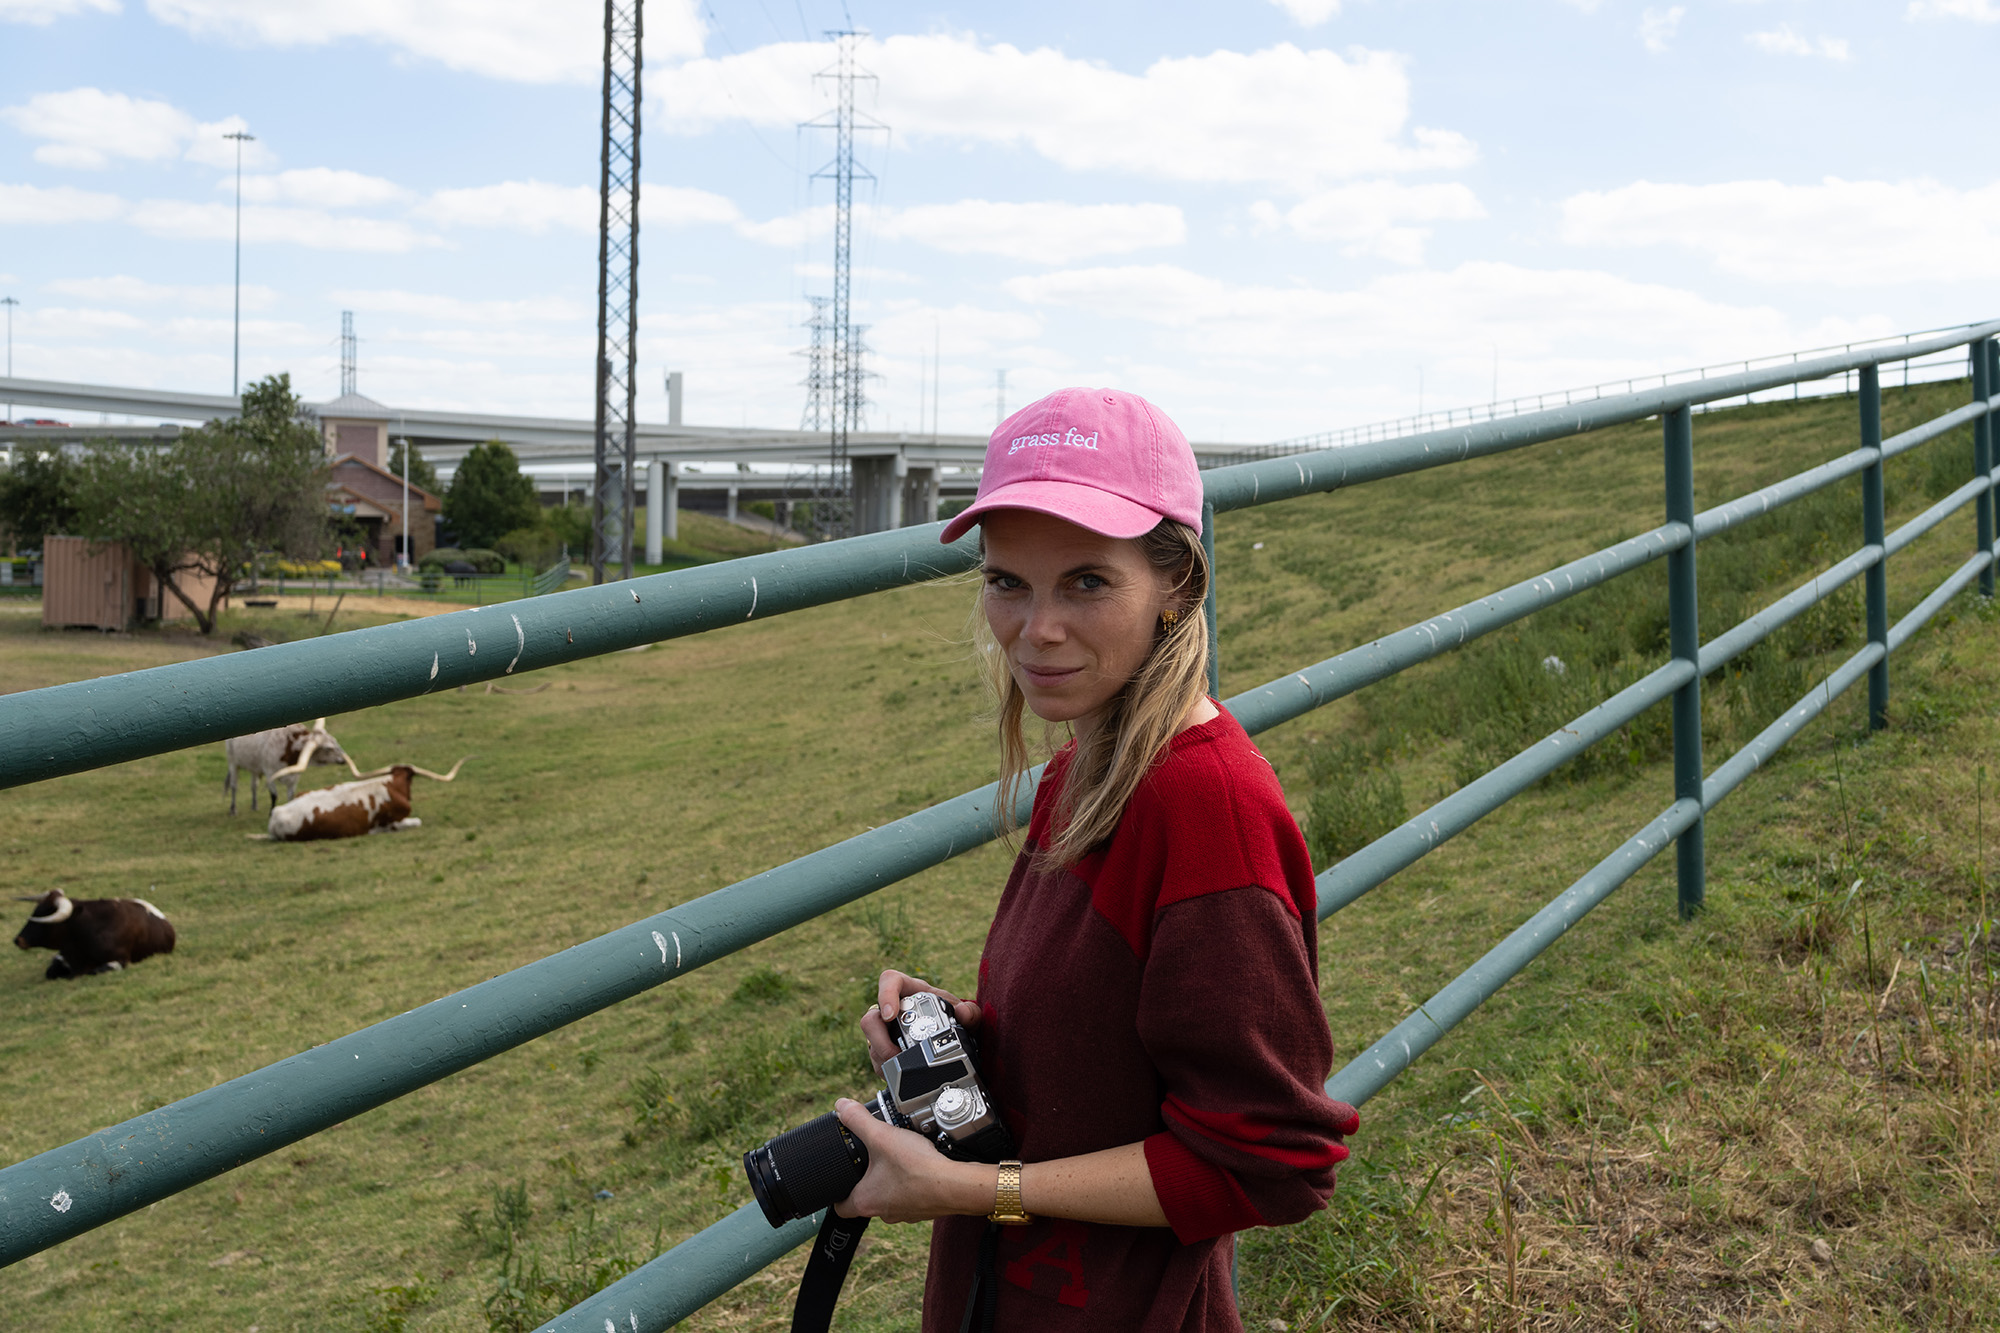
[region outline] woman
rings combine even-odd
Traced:
[[[871,1165],[839,1212],[902,1221],[935,1220],[922,1327],[942,1333],[985,1306],[1000,1330],[1239,1330],[1230,1280],[1236,1230],[1295,1222],[1323,1206],[1358,1118],[1322,1092],[1333,1050],[1317,992],[1314,883],[1307,851],[1271,769],[1236,722],[1205,694],[1207,562],[1198,537],[1203,488],[1185,436],[1149,402],[1121,391],[1066,389],[1011,416],[991,438],[977,500],[944,530],[946,543],[980,523],[985,577],[983,608],[1000,707],[1003,813],[1029,762],[1022,710],[1072,735],[1051,760],[983,953],[976,1002],[952,1000],[962,1024],[978,1026],[984,1074],[1026,1164],[985,1165],[947,1160],[922,1136],[875,1121],[853,1100],[837,1104],[841,1121],[868,1146]],[[896,1051],[888,1027],[906,993],[936,988],[891,970],[862,1025],[877,1063]]]

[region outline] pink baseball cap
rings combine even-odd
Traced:
[[[990,438],[976,500],[948,523],[940,540],[954,543],[986,512],[997,509],[1023,509],[1049,514],[1113,538],[1134,538],[1149,532],[1165,517],[1200,528],[1203,490],[1195,457],[1183,433],[1164,413],[1138,395],[1105,388],[1069,388],[1052,393],[1008,417]]]

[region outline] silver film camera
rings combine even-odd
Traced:
[[[950,1006],[933,994],[906,995],[894,1035],[901,1049],[880,1067],[886,1087],[863,1104],[875,1119],[925,1135],[943,1154],[960,1161],[999,1162],[1012,1154],[1012,1141],[979,1077],[975,1039],[955,1021]],[[752,1190],[773,1228],[808,1215],[847,1197],[868,1167],[867,1149],[829,1113],[777,1136],[743,1157]]]

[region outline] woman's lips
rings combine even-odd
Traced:
[[[1056,688],[1081,675],[1082,667],[1058,668],[1039,667],[1024,664],[1020,669],[1029,682],[1039,688],[1046,689]]]

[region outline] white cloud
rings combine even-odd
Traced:
[[[1701,185],[1637,183],[1609,191],[1581,193],[1564,201],[1562,235],[1571,243],[1616,246],[1676,245],[1704,254],[1722,271],[1762,280],[1856,287],[2000,277],[2000,183],[1966,191],[1931,181],[1847,181],[1829,176],[1818,185],[1793,185],[1775,181],[1743,181]]]
[[[552,324],[593,319],[595,307],[559,296],[510,300],[470,300],[447,295],[391,289],[376,290],[350,289],[329,292],[329,299],[356,311],[411,317],[440,322],[456,321],[478,326],[527,322]]]
[[[168,303],[187,309],[229,310],[236,294],[231,284],[214,284],[195,286],[158,284],[125,274],[96,278],[56,279],[43,284],[44,290],[93,302],[116,305],[155,305]],[[277,303],[278,293],[274,288],[253,284],[241,289],[242,304],[247,309],[266,309]]]
[[[1340,13],[1341,0],[1271,0],[1276,5],[1282,9],[1296,22],[1305,27],[1319,26]]]
[[[0,0],[0,22],[13,22],[44,26],[57,19],[88,11],[116,14],[121,10],[118,0]]]
[[[246,45],[317,46],[343,40],[370,41],[464,72],[526,83],[590,83],[602,77],[603,5],[592,0],[282,0],[147,0],[147,8],[154,18],[198,35]],[[646,55],[648,63],[701,54],[704,32],[692,0],[653,0],[646,12]]]
[[[1810,39],[1797,32],[1788,24],[1781,24],[1776,30],[1746,33],[1745,41],[1763,52],[1783,55],[1816,56],[1837,62],[1845,62],[1851,58],[1850,46],[1846,39],[1822,35],[1816,39]]]
[[[243,238],[246,244],[290,243],[310,249],[380,253],[403,253],[443,242],[401,221],[336,215],[317,209],[255,205],[242,209]],[[198,203],[167,199],[148,199],[133,206],[129,220],[145,232],[182,239],[225,240],[233,238],[236,215],[231,203]]]
[[[1657,54],[1666,52],[1686,13],[1685,6],[1674,5],[1662,11],[1649,7],[1642,12],[1639,33],[1642,43],[1648,51]]]
[[[1912,0],[1906,12],[1909,19],[1940,18],[1957,18],[1986,23],[2000,22],[2000,4],[1993,0]]]
[[[417,215],[440,225],[497,228],[523,231],[538,235],[557,229],[594,234],[599,224],[600,195],[596,187],[565,186],[529,180],[438,191],[416,209]],[[748,223],[734,203],[723,196],[695,188],[644,183],[641,190],[642,225],[722,224],[744,229],[761,225]]]
[[[1429,228],[1407,224],[1428,222],[1478,220],[1487,214],[1470,188],[1453,182],[1410,186],[1391,181],[1371,181],[1329,188],[1285,210],[1265,200],[1253,204],[1250,212],[1262,229],[1288,229],[1305,240],[1341,243],[1343,253],[1352,256],[1372,254],[1404,264],[1421,264]]]
[[[890,240],[911,240],[952,254],[982,253],[1042,263],[1063,263],[1152,246],[1180,244],[1185,238],[1185,223],[1179,208],[1161,204],[1078,205],[1061,202],[998,202],[968,200],[895,210],[857,207],[857,226],[869,234]],[[438,191],[415,210],[418,216],[441,225],[506,228],[541,234],[555,228],[593,234],[598,226],[599,195],[592,187],[556,185],[533,180]],[[701,189],[647,183],[640,193],[643,226],[725,225],[747,239],[780,248],[796,246],[831,230],[834,209],[825,204],[767,220],[748,219],[728,197]]]
[[[1592,269],[1539,270],[1507,263],[1476,262],[1454,268],[1391,273],[1347,291],[1309,286],[1237,285],[1171,265],[1104,267],[1018,277],[1007,283],[1008,292],[1038,308],[1068,308],[1155,326],[1159,345],[1149,352],[1130,334],[1116,340],[1126,353],[1168,367],[1153,378],[1086,366],[1061,375],[1113,373],[1139,393],[1159,392],[1194,438],[1245,440],[1372,419],[1410,411],[1418,365],[1426,367],[1427,403],[1483,401],[1488,393],[1496,348],[1509,383],[1525,389],[1587,384],[1781,349],[1889,333],[1884,319],[1805,324],[1767,305],[1729,303]],[[1018,392],[1028,395],[1055,387],[1022,377]]]
[[[1061,202],[995,202],[974,199],[945,204],[920,205],[871,218],[876,233],[887,238],[911,240],[951,254],[979,253],[1044,264],[1061,264],[1108,254],[1125,254],[1139,249],[1180,244],[1186,239],[1186,225],[1180,208],[1162,204],[1079,205]]]
[[[221,136],[243,126],[239,117],[205,124],[168,103],[137,98],[88,86],[61,92],[36,94],[22,105],[0,109],[0,116],[27,137],[46,141],[33,152],[35,159],[49,165],[82,169],[103,169],[116,159],[159,161],[185,158],[209,165],[233,165],[236,146]],[[262,165],[270,156],[257,144],[244,145],[245,165]]]
[[[419,216],[442,225],[506,228],[540,235],[553,228],[593,232],[598,225],[599,191],[586,186],[563,186],[529,180],[504,182],[495,185],[439,190],[415,210]]]
[[[261,203],[297,203],[329,208],[371,207],[400,202],[408,197],[409,191],[388,180],[351,171],[327,168],[303,168],[262,176],[245,176],[241,184],[244,200]],[[233,177],[218,181],[218,188],[234,191]]]
[[[1252,54],[1229,51],[1159,60],[1137,75],[1045,48],[1028,51],[947,33],[866,40],[857,53],[860,63],[880,77],[881,101],[867,109],[893,127],[898,140],[934,139],[1026,147],[1071,170],[1120,172],[1171,180],[1271,184],[1304,190],[1334,178],[1464,166],[1477,155],[1473,143],[1457,132],[1409,126],[1411,88],[1402,56],[1356,48],[1345,54],[1281,44]],[[661,72],[648,87],[648,122],[689,134],[737,118],[788,128],[825,110],[824,86],[811,78],[835,57],[830,44],[789,42],[717,59],[698,59]]]
[[[70,187],[40,187],[32,185],[0,183],[0,223],[66,223],[110,221],[122,215],[127,205],[116,195],[81,190]]]

